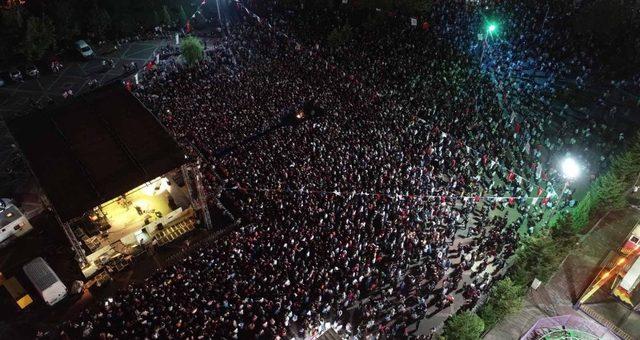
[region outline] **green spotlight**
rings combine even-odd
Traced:
[[[489,34],[490,34],[494,33],[497,29],[497,25],[492,23],[488,25],[487,30]]]

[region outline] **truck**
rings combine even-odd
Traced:
[[[43,300],[50,306],[52,306],[66,297],[68,292],[67,287],[62,282],[56,274],[42,257],[38,257],[23,266],[23,270]]]

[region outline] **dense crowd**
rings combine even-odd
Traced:
[[[310,335],[326,324],[359,339],[383,334],[398,337],[430,335],[419,323],[462,298],[464,308],[472,308],[514,251],[521,234],[540,224],[551,206],[573,204],[572,189],[568,188],[563,202],[557,202],[560,177],[553,163],[557,157],[584,147],[579,140],[598,131],[572,128],[550,111],[540,112],[538,89],[516,90],[519,100],[510,100],[502,86],[480,71],[472,57],[436,33],[409,29],[393,20],[383,29],[364,32],[342,48],[330,49],[319,40],[316,45],[294,39],[292,35],[247,16],[230,26],[227,35],[208,42],[207,59],[190,68],[170,59],[149,72],[135,93],[204,165],[211,191],[234,199],[246,224],[208,246],[199,248],[182,261],[150,277],[144,285],[132,285],[95,310],[65,324],[60,331],[63,336],[111,338],[280,338]],[[322,113],[291,122],[284,120],[310,103]],[[584,160],[593,175],[599,171],[599,158]],[[527,117],[525,121],[515,117],[514,111]]]

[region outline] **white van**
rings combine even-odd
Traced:
[[[79,40],[74,43],[75,47],[76,50],[80,53],[82,57],[87,59],[92,57],[94,56],[94,52],[90,46],[83,40]]]
[[[23,266],[23,270],[38,292],[43,299],[48,305],[52,306],[66,297],[67,293],[67,288],[61,281],[56,274],[42,257],[38,257]]]

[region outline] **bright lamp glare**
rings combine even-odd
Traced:
[[[569,179],[573,179],[578,177],[580,173],[580,168],[578,164],[575,160],[575,159],[568,157],[563,160],[561,164],[561,168],[562,174],[565,178]]]
[[[492,24],[488,26],[488,30],[491,34],[492,33],[496,30],[496,25]]]

